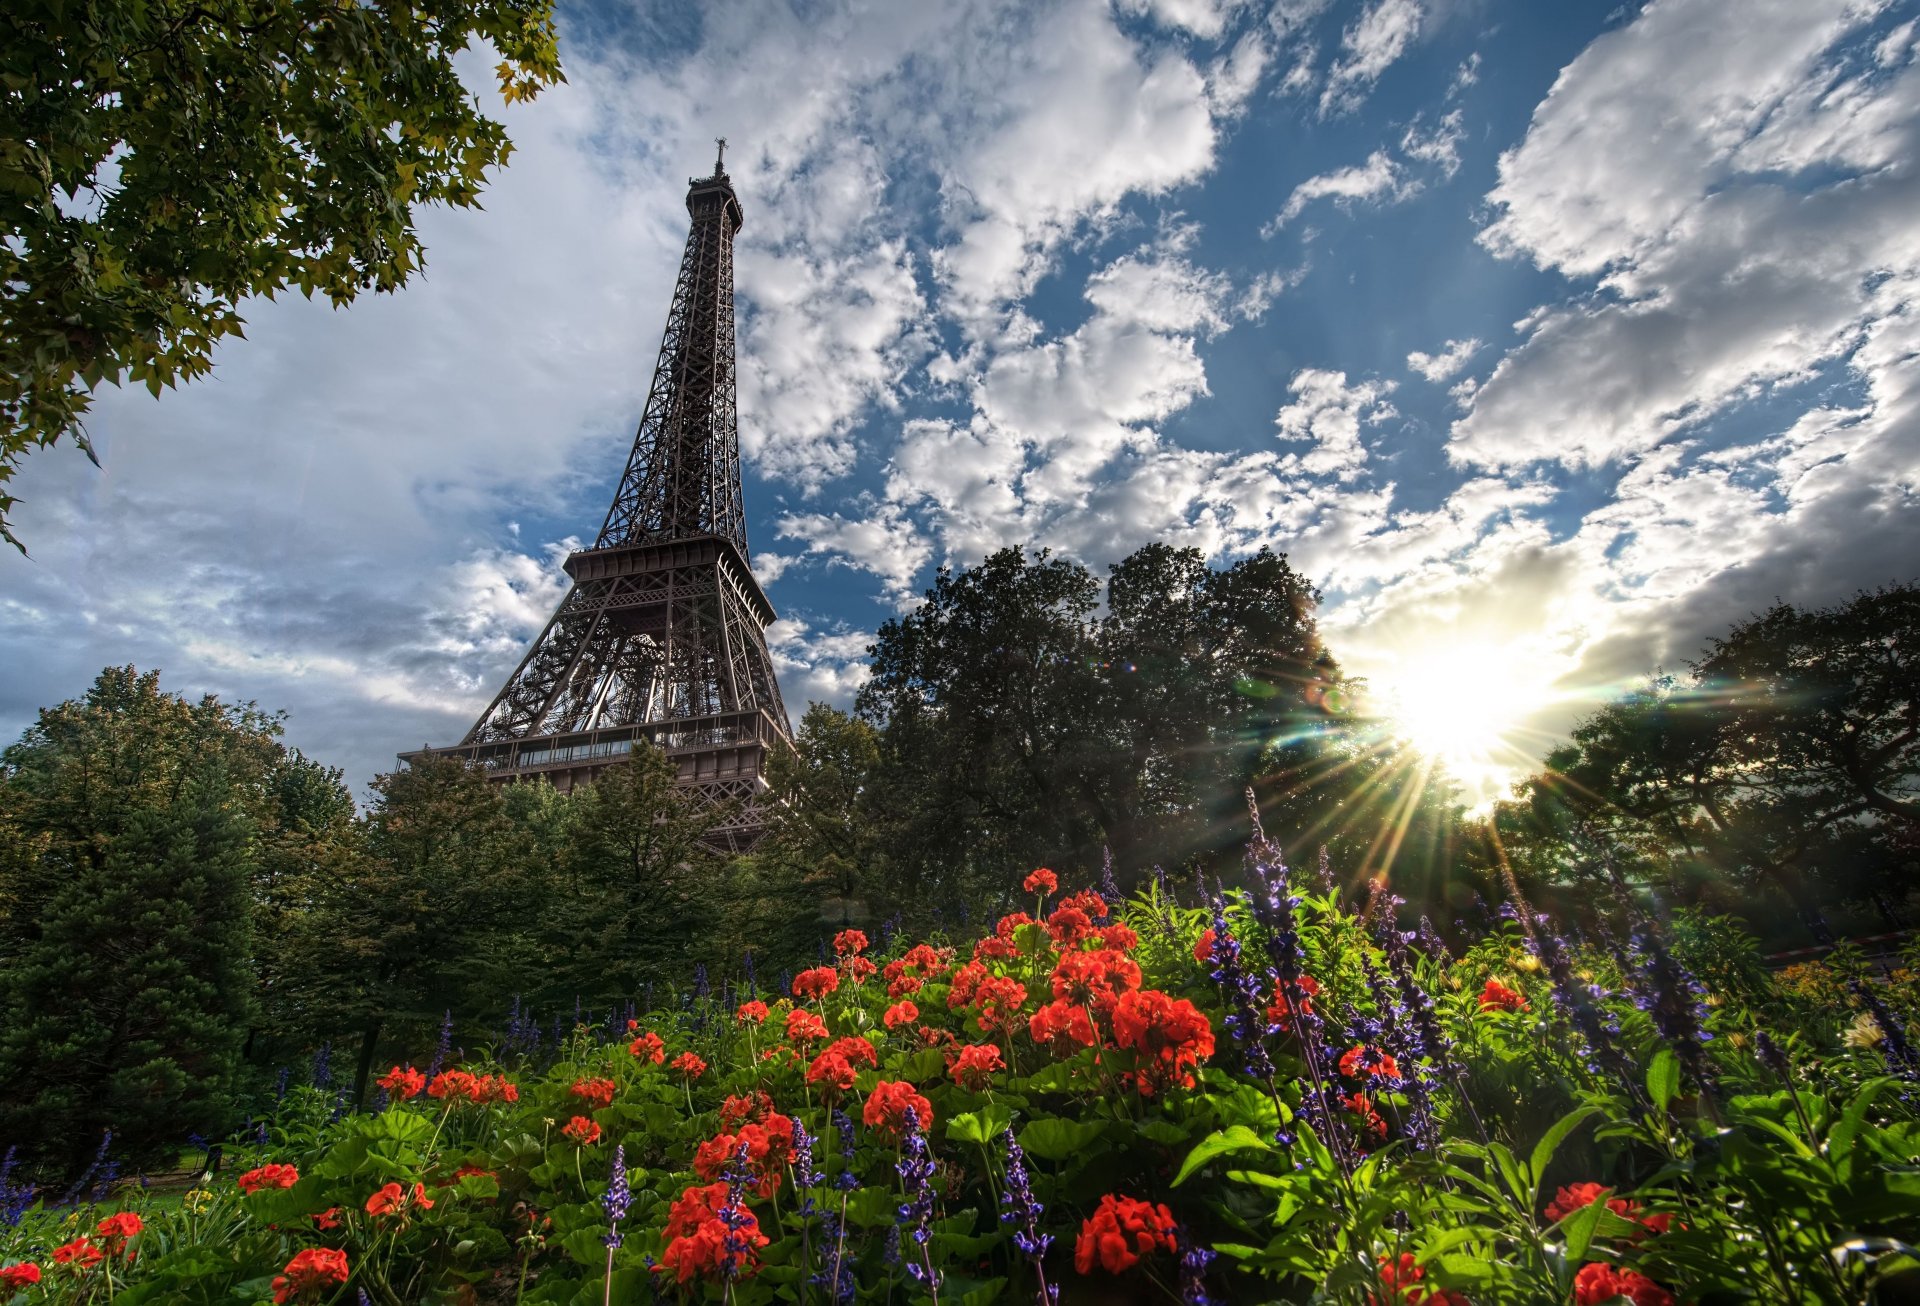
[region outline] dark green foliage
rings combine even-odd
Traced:
[[[0,538],[9,539],[5,485],[26,453],[80,431],[94,387],[126,378],[154,391],[208,372],[215,343],[241,331],[240,301],[296,288],[343,305],[365,289],[392,290],[404,284],[422,259],[412,211],[424,204],[476,205],[488,169],[504,162],[511,147],[501,125],[484,117],[455,67],[456,55],[477,45],[497,50],[504,99],[529,99],[559,75],[551,0],[426,0],[363,6],[316,0],[101,0],[83,5],[14,0],[0,10],[0,288]]]
[[[156,677],[123,669],[104,671],[85,700],[48,709],[20,743],[7,750],[0,786],[0,876],[8,909],[0,933],[0,1115],[0,1133],[56,1171],[77,1168],[111,1126],[117,1155],[145,1161],[176,1151],[189,1131],[216,1132],[226,1126],[254,985],[250,964],[249,889],[260,817],[273,809],[267,782],[279,753],[276,722],[248,708],[227,708],[210,699],[194,705],[160,693]]]

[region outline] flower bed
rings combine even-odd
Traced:
[[[1125,906],[1084,890],[1061,899],[1051,871],[1026,878],[1033,905],[966,944],[937,939],[877,952],[859,930],[835,937],[832,960],[795,976],[786,995],[745,992],[573,1032],[557,1061],[389,1071],[383,1109],[331,1119],[323,1094],[296,1090],[239,1167],[168,1205],[138,1195],[100,1211],[32,1211],[0,1236],[0,1301],[636,1303],[644,1301],[1316,1301],[1491,1306],[1495,1303],[1858,1302],[1920,1268],[1908,1243],[1920,1227],[1920,1069],[1904,1033],[1913,993],[1859,974],[1841,1002],[1752,976],[1708,990],[1667,928],[1641,919],[1630,944],[1576,949],[1522,911],[1455,958],[1429,927],[1403,934],[1383,897],[1358,908],[1325,885],[1301,885],[1257,844],[1250,891],[1198,908],[1176,907],[1157,886]],[[1866,1015],[1877,1038],[1845,1040]]]

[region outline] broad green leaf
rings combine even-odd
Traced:
[[[1560,1228],[1566,1242],[1566,1257],[1569,1262],[1577,1264],[1583,1260],[1602,1219],[1610,1214],[1604,1200],[1592,1202],[1569,1215],[1561,1222]]]
[[[1648,1067],[1646,1075],[1646,1083],[1649,1095],[1656,1109],[1665,1113],[1678,1091],[1680,1074],[1678,1060],[1673,1050],[1663,1048],[1654,1057]]]
[[[1537,1143],[1530,1155],[1528,1166],[1533,1182],[1532,1200],[1537,1204],[1540,1188],[1548,1166],[1562,1143],[1584,1122],[1599,1111],[1598,1106],[1585,1106],[1568,1113],[1552,1125]]]
[[[1275,1150],[1270,1141],[1243,1125],[1234,1125],[1225,1130],[1217,1131],[1204,1139],[1190,1151],[1172,1184],[1177,1188],[1198,1168],[1218,1156],[1252,1150],[1271,1152]]]
[[[1012,1120],[1012,1109],[1000,1104],[990,1104],[975,1111],[955,1116],[948,1120],[945,1127],[947,1137],[957,1142],[983,1145],[1007,1130]]]
[[[1046,1118],[1031,1122],[1020,1131],[1018,1137],[1022,1147],[1032,1154],[1051,1161],[1062,1161],[1074,1156],[1090,1146],[1105,1133],[1105,1123]]]

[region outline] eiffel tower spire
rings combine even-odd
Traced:
[[[704,803],[729,811],[715,837],[732,849],[750,846],[761,827],[757,807],[768,750],[788,745],[789,727],[763,634],[776,615],[748,567],[736,414],[732,249],[744,216],[725,169],[723,139],[712,176],[691,180],[687,200],[691,225],[649,394],[629,458],[594,547],[571,554],[564,567],[575,584],[510,679],[459,745],[401,755],[407,761],[434,755],[463,757],[501,779],[545,777],[564,790],[585,783],[644,739],[661,748],[678,764],[680,781]]]

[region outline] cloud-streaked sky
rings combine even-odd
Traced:
[[[1920,573],[1920,0],[1657,0],[1647,5],[1481,0],[1090,0],[677,4],[564,8],[566,84],[503,114],[518,148],[478,212],[425,214],[428,272],[410,289],[338,311],[297,299],[250,306],[248,340],[223,345],[213,378],[155,400],[142,391],[103,392],[90,425],[105,471],[66,448],[28,461],[16,523],[35,558],[0,557],[0,735],[11,736],[110,662],[163,668],[168,686],[289,709],[289,741],[365,781],[402,749],[459,738],[565,592],[559,560],[599,525],[643,402],[686,229],[684,190],[722,136],[747,219],[737,257],[742,428],[753,561],[783,619],[771,634],[788,704],[851,700],[872,632],[949,564],[1013,543],[1046,546],[1098,568],[1157,538],[1229,558],[1272,544],[1325,591],[1321,620],[1338,657],[1388,694],[1481,705],[1536,752],[1598,696],[1694,657],[1705,638],[1777,598],[1819,605]]]

